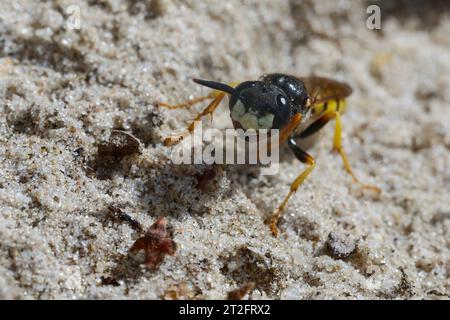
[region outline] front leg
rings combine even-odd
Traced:
[[[211,115],[211,120],[214,111],[215,111],[226,94],[226,92],[219,90],[213,90],[210,94],[192,99],[185,102],[174,105],[171,105],[166,103],[158,102],[156,106],[164,107],[170,109],[176,109],[187,108],[206,100],[212,99],[208,106],[201,112],[197,114],[195,118],[190,124],[185,132],[178,134],[170,136],[164,140],[163,144],[166,146],[170,146],[175,145],[179,143],[185,138],[191,134],[194,130],[196,125],[204,116]],[[236,82],[232,82],[227,85],[234,88],[238,83]],[[199,80],[194,79],[194,82],[200,83]]]
[[[314,158],[300,148],[297,144],[292,135],[288,140],[288,144],[298,160],[308,165],[308,167],[302,171],[292,183],[289,192],[275,212],[267,221],[273,235],[277,236],[279,231],[277,225],[291,196],[295,193],[298,188],[304,181],[314,168],[316,164]]]
[[[166,138],[163,143],[166,146],[170,146],[175,145],[179,143],[193,132],[197,123],[205,116],[213,113],[216,109],[226,94],[221,92],[220,91],[214,99],[203,111],[198,114],[188,127],[186,131],[182,133],[177,135],[173,135]]]

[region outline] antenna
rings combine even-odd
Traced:
[[[228,93],[232,95],[236,94],[236,90],[230,86],[226,84],[218,82],[210,81],[199,79],[193,79],[194,82],[199,84],[210,88]]]

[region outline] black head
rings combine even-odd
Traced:
[[[230,100],[229,105],[231,117],[235,128],[250,129],[258,130],[259,129],[280,129],[290,122],[292,114],[292,110],[289,98],[283,91],[275,85],[260,81],[250,81],[244,82],[233,88],[225,84],[202,80],[194,79],[195,82],[217,90],[223,91],[230,94]]]
[[[292,107],[295,112],[305,113],[307,111],[306,106],[307,106],[308,94],[305,86],[303,82],[299,79],[295,77],[289,75],[283,74],[278,74],[267,74],[261,77],[261,81],[272,84],[278,87],[284,91],[288,96]]]

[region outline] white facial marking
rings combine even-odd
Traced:
[[[273,124],[274,115],[269,113],[266,116],[259,118],[258,123],[259,123],[259,127],[265,129],[271,129]]]
[[[240,117],[239,122],[244,129],[259,129],[258,120],[258,119],[256,116],[249,113],[247,113]]]
[[[239,119],[245,114],[246,110],[243,104],[238,100],[232,110],[231,114],[231,118],[236,121],[239,122]]]
[[[272,128],[274,116],[273,114],[268,114],[263,117],[257,118],[257,111],[250,108],[246,113],[246,109],[242,102],[238,100],[232,110],[231,114],[231,118],[235,121],[239,123],[244,129],[256,129],[254,130],[263,129],[268,129]]]

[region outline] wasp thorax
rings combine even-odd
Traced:
[[[261,81],[274,85],[283,90],[288,97],[294,112],[300,112],[304,113],[306,111],[305,107],[307,106],[308,95],[307,91],[303,82],[295,77],[283,74],[267,74],[261,77]]]
[[[230,99],[230,110],[233,123],[236,129],[241,128],[246,130],[251,129],[257,130],[262,129],[280,129],[290,121],[291,115],[291,107],[288,98],[282,90],[273,85],[258,81],[252,82],[244,82],[235,88],[236,92]]]

